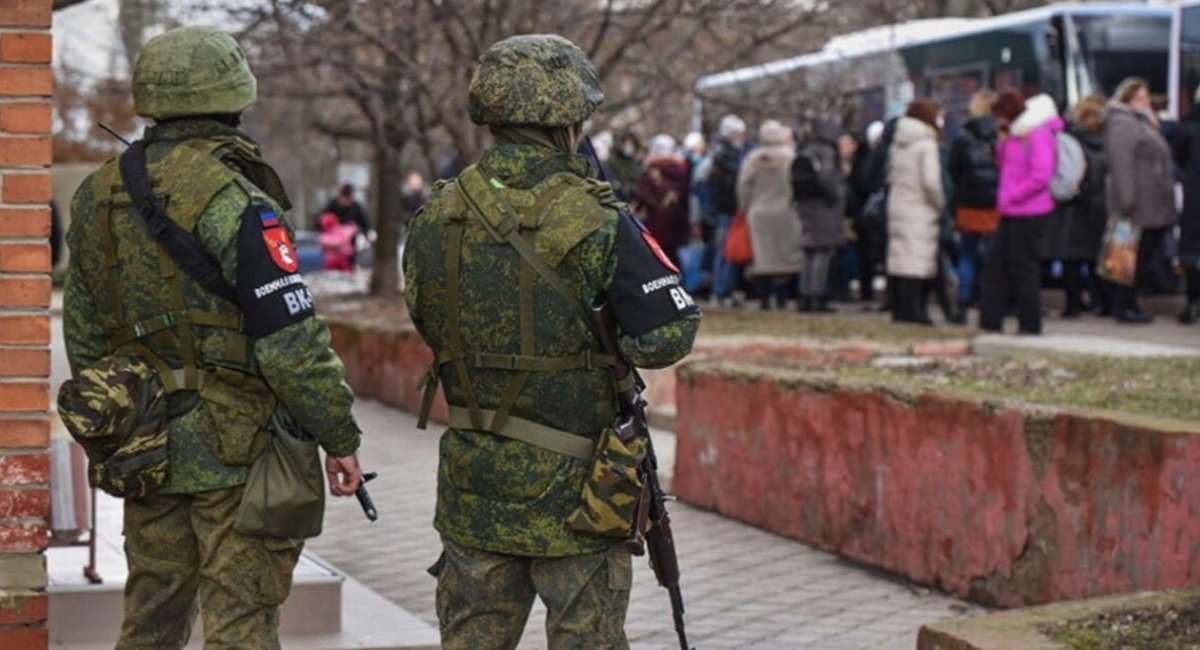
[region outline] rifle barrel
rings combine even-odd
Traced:
[[[681,591],[677,582],[674,586],[668,588],[670,597],[675,628],[680,644],[681,650],[693,650],[690,646],[688,642],[685,629],[684,614],[684,608]]]

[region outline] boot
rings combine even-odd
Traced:
[[[813,313],[815,309],[815,303],[812,297],[806,296],[801,296],[799,300],[799,311],[802,313]]]
[[[1177,319],[1179,323],[1187,325],[1193,324],[1200,320],[1200,302],[1190,300],[1184,310],[1178,315]]]
[[[836,309],[831,306],[826,298],[822,297],[815,298],[814,311],[817,313],[829,314],[836,313]]]
[[[950,324],[959,325],[966,325],[969,311],[969,307],[966,303],[958,302],[953,312],[947,315],[947,320]]]

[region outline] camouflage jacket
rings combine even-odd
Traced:
[[[466,363],[440,363],[439,375],[450,406],[465,407],[474,398],[481,409],[493,410],[508,400],[512,416],[593,439],[616,419],[615,385],[608,367],[588,367],[528,372],[470,363],[472,355],[563,357],[604,351],[600,342],[560,295],[525,265],[515,247],[493,240],[480,221],[471,217],[457,186],[460,179],[439,184],[412,223],[405,254],[406,298],[416,328],[441,360],[452,357],[457,344]],[[637,230],[607,185],[587,178],[589,167],[584,159],[529,145],[498,145],[485,153],[477,167],[521,214],[520,234],[586,306],[610,300],[622,330],[618,345],[627,358],[640,367],[663,367],[681,359],[690,351],[701,317],[688,297],[686,310],[665,314],[649,327],[624,317],[642,310],[638,304],[616,300],[615,278],[637,273],[621,266],[623,235]],[[459,544],[498,553],[547,557],[572,555],[605,549],[620,540],[571,532],[564,523],[577,505],[591,462],[483,431],[451,428],[442,436],[435,526],[444,538]],[[461,233],[458,297],[448,294],[454,234]],[[643,262],[650,250],[640,239],[626,243],[635,247]],[[659,265],[658,276],[675,277]],[[532,314],[519,305],[532,304]]]
[[[224,279],[239,292],[238,306],[221,300],[175,268],[157,245],[121,185],[116,159],[108,162],[84,181],[72,201],[72,221],[67,239],[71,255],[64,294],[63,322],[68,359],[75,374],[123,345],[118,335],[132,323],[151,322],[167,313],[204,312],[244,322],[244,331],[200,324],[178,324],[136,336],[131,344],[142,345],[172,368],[196,367],[200,376],[199,390],[182,390],[168,394],[170,475],[163,492],[192,493],[240,485],[265,441],[265,423],[275,408],[285,409],[334,456],[348,455],[357,449],[361,433],[351,414],[353,396],[343,379],[344,367],[329,346],[329,329],[312,314],[311,300],[299,276],[276,268],[257,228],[272,218],[277,236],[290,231],[276,200],[248,180],[243,171],[263,163],[253,142],[239,131],[207,119],[185,119],[150,127],[145,134],[151,181],[172,221],[194,224],[192,234],[219,265]],[[233,149],[251,153],[240,168],[231,163]],[[269,316],[254,298],[276,301]],[[273,273],[284,278],[274,280],[274,293],[261,282]],[[169,159],[196,150],[213,154]],[[163,170],[157,163],[192,161]],[[284,297],[298,308],[287,314]]]

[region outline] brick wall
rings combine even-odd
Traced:
[[[49,200],[51,193],[51,112],[49,100],[53,87],[51,63],[51,0],[0,0],[0,649],[21,650],[47,647],[47,607],[45,562],[42,553],[46,546],[49,504],[48,477],[49,472],[48,443],[50,304]]]

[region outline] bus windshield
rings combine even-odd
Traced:
[[[1130,76],[1138,76],[1147,79],[1153,94],[1166,94],[1168,86],[1168,62],[1171,25],[1169,18],[1153,16],[1093,16],[1074,16],[1078,30],[1080,46],[1091,67],[1097,91],[1110,95],[1122,80]]]

